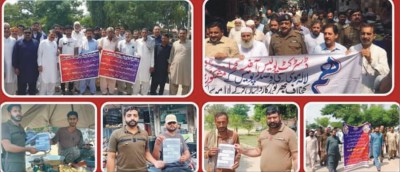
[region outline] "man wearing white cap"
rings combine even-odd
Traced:
[[[228,38],[232,39],[239,43],[241,40],[241,36],[242,20],[239,18],[238,18],[234,20],[234,23],[235,27],[230,30]]]
[[[254,35],[254,39],[258,41],[264,42],[265,37],[264,33],[256,29],[255,22],[252,20],[247,20],[246,22],[246,26],[251,28],[253,31]]]
[[[252,29],[248,27],[243,27],[241,30],[241,40],[239,46],[240,55],[239,58],[242,59],[251,57],[268,56],[268,54],[267,50],[265,46],[262,42],[255,40],[254,41],[254,37]]]
[[[159,135],[156,140],[155,143],[152,155],[157,160],[158,160],[162,159],[165,163],[166,164],[164,169],[162,170],[173,171],[186,171],[189,169],[187,164],[185,162],[189,160],[190,156],[190,153],[187,145],[184,138],[177,131],[178,125],[176,116],[174,114],[170,114],[166,116],[165,120],[165,124],[166,132]],[[169,154],[168,157],[172,159],[164,159],[166,154],[162,153],[164,149],[170,146],[172,146],[165,142],[174,139],[179,139],[180,141],[180,157],[172,157]],[[161,170],[152,168],[149,170],[152,172],[160,171],[161,172]],[[171,160],[175,158],[176,160],[177,161]]]

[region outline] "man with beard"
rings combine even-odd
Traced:
[[[373,157],[373,163],[376,167],[378,172],[381,168],[381,162],[378,158],[381,156],[383,152],[382,153],[383,141],[383,136],[381,132],[380,134],[379,126],[377,126],[374,128],[374,132],[370,134],[370,151]]]
[[[375,27],[369,24],[362,24],[361,27],[360,37],[361,43],[351,47],[349,51],[356,52],[360,52],[362,59],[362,80],[361,93],[365,93],[367,94],[374,93],[377,87],[381,81],[390,71],[389,64],[388,66],[387,52],[383,49],[376,45],[372,43],[376,37],[375,32]]]
[[[21,121],[23,117],[21,110],[21,105],[17,104],[11,104],[6,108],[11,118],[6,122],[2,124],[2,137],[1,141],[2,149],[1,159],[2,167],[2,171],[11,172],[26,172],[25,163],[26,165],[25,158],[25,152],[30,152],[28,153],[34,154],[38,151],[33,147],[26,147],[25,144],[26,138],[26,134],[24,129],[21,125]]]
[[[125,39],[118,42],[118,50],[122,53],[133,56],[137,55],[137,46],[136,42],[132,40],[132,35],[130,30],[126,30],[125,32],[124,30],[125,35]],[[127,93],[127,95],[132,95],[133,91],[133,87],[132,89],[133,84],[128,82],[121,81],[117,81],[118,90],[118,94],[121,95],[125,94],[123,92],[125,89]]]
[[[108,27],[106,31],[107,33],[107,37],[103,39],[100,40],[99,43],[98,47],[99,51],[106,50],[113,52],[118,51],[118,44],[119,40],[116,36],[115,38],[114,28],[110,27]],[[100,76],[99,78],[100,82],[100,88],[103,96],[104,95],[113,95],[115,90],[116,84],[116,80],[114,79],[103,77]],[[119,35],[119,34],[120,33],[116,34]]]
[[[326,166],[327,162],[326,163],[327,159],[327,155],[326,146],[327,140],[330,135],[330,129],[328,126],[326,129],[325,127],[325,132],[322,134],[319,145],[321,153],[320,158],[320,166]]]
[[[277,34],[273,34],[271,38],[271,40],[269,48],[269,55],[292,55],[307,54],[307,51],[306,46],[304,42],[304,38],[301,32],[292,29],[292,23],[290,15],[286,14],[282,14],[278,19],[280,30]]]
[[[336,25],[330,24],[324,25],[323,32],[325,42],[317,45],[313,50],[311,54],[321,54],[340,53],[346,53],[347,49],[347,48],[340,44],[335,41],[338,37],[338,30]]]
[[[68,25],[64,27],[66,28],[65,29],[66,37],[61,38],[58,44],[59,49],[60,53],[61,54],[78,55],[79,46],[77,42],[73,37],[72,39],[72,26]],[[68,95],[72,95],[73,94],[72,90],[74,87],[74,82],[68,82],[68,92],[66,92],[65,87],[66,83],[61,83],[61,90],[63,95],[68,94]]]
[[[257,157],[261,156],[260,161],[260,171],[291,171],[292,169],[297,172],[297,157],[298,159],[297,138],[296,133],[291,129],[283,124],[281,120],[281,115],[279,110],[277,106],[270,106],[266,108],[267,123],[269,128],[261,132],[261,133],[258,139],[258,147],[254,148],[244,149],[239,144],[235,144],[235,148],[240,153],[250,157]]]
[[[40,83],[39,94],[42,95],[53,95],[55,92],[56,83],[59,81],[58,72],[58,56],[59,54],[56,41],[56,34],[55,30],[50,30],[48,38],[40,43],[38,51],[38,57],[37,61],[38,65],[38,69],[40,73],[41,77],[40,78]]]
[[[346,47],[346,48],[350,48],[350,47],[360,43],[360,38],[362,19],[362,15],[361,10],[357,9],[358,10],[353,10],[350,12],[351,22],[349,25],[343,27],[343,31],[341,32],[340,39],[340,43]]]
[[[328,11],[326,17],[327,17],[326,20],[326,24],[334,24],[335,23],[334,18],[334,13],[332,11]]]
[[[264,42],[265,36],[263,32],[256,29],[256,26],[254,20],[247,20],[246,22],[246,26],[252,29],[255,41],[256,40],[262,42]]]
[[[240,155],[236,150],[235,155],[234,164],[231,169],[220,169],[215,167],[217,163],[218,153],[219,152],[218,147],[219,144],[229,144],[233,145],[235,144],[239,144],[239,135],[235,132],[227,128],[229,121],[228,114],[225,112],[220,112],[214,115],[214,122],[216,126],[216,130],[213,130],[207,133],[204,145],[204,153],[206,172],[234,172],[237,167],[238,169],[240,159]]]
[[[235,40],[230,39],[224,36],[223,35],[222,25],[217,22],[215,22],[210,24],[207,28],[209,37],[204,41],[206,42],[205,47],[205,56],[208,57],[215,57],[213,58],[222,60],[229,57],[230,58],[237,58],[239,55],[238,46]]]
[[[133,95],[139,95],[139,91],[141,95],[147,95],[149,90],[150,85],[149,85],[151,73],[154,72],[154,50],[155,44],[154,39],[151,38],[151,36],[148,36],[148,29],[144,27],[141,31],[142,38],[141,38],[136,41],[137,45],[137,51],[140,58],[140,62],[136,77],[135,83],[133,87]]]
[[[347,15],[346,17],[346,12],[339,12],[338,17],[338,22],[334,24],[338,27],[339,33],[339,35],[341,35],[343,28],[347,25],[346,23]]]
[[[80,49],[80,54],[84,54],[92,52],[97,50],[98,49],[98,45],[97,41],[93,39],[93,29],[89,28],[87,28],[86,31],[86,37],[81,44]],[[91,78],[91,79],[80,80],[79,83],[79,90],[81,95],[83,95],[85,93],[87,86],[88,85],[89,85],[90,93],[93,95],[95,95],[96,91],[95,80],[96,80],[95,78]]]
[[[67,127],[63,127],[58,129],[55,135],[51,140],[52,145],[53,144],[57,144],[58,142],[58,152],[60,156],[64,156],[65,157],[64,161],[66,164],[71,163],[77,163],[82,160],[91,156],[95,154],[92,149],[91,151],[90,146],[84,144],[83,136],[81,131],[77,128],[78,118],[78,113],[75,111],[71,111],[67,113],[67,119],[69,126]]]
[[[168,69],[169,64],[168,61],[170,57],[171,49],[171,45],[169,45],[169,35],[167,34],[163,34],[161,40],[161,44],[159,45],[155,45],[154,58],[154,71],[152,74],[152,78],[150,90],[150,95],[163,95],[164,93],[165,83],[167,82],[168,76]],[[157,91],[157,90],[159,86],[159,90],[157,94]]]
[[[311,33],[304,36],[305,43],[307,47],[307,52],[312,53],[315,47],[319,45],[324,42],[324,36],[321,32],[322,23],[320,21],[316,20],[311,23]]]
[[[96,26],[94,30],[94,39],[97,40],[101,38],[102,36],[101,35],[101,31],[100,27]]]
[[[177,171],[182,172],[187,171],[191,171],[188,167],[188,163],[184,163],[190,158],[190,153],[187,145],[183,136],[178,133],[177,132],[177,125],[178,125],[176,117],[174,114],[170,114],[166,116],[165,121],[165,128],[168,130],[164,133],[159,135],[156,140],[155,143],[152,155],[155,159],[159,160],[163,160],[163,148],[168,145],[163,144],[165,140],[170,139],[179,139],[180,141],[180,150],[175,150],[180,152],[181,156],[180,156],[178,161],[170,163],[166,163],[164,168],[163,170],[168,171]],[[157,171],[161,171],[161,170],[157,170]]]
[[[38,61],[38,52],[39,42],[35,40],[31,37],[32,32],[30,28],[28,28],[23,31],[24,33],[24,38],[17,41],[14,47],[12,57],[12,64],[14,68],[15,72],[17,76],[17,82],[18,86],[17,95],[26,95],[27,86],[29,95],[36,95],[36,86],[39,74],[37,59]]]
[[[339,139],[336,135],[337,133],[336,129],[333,129],[330,137],[328,137],[326,144],[326,151],[328,156],[327,159],[327,166],[329,170],[329,172],[336,172],[336,169],[338,165],[338,163],[341,158],[340,152],[339,149],[339,144],[342,144]]]
[[[236,42],[240,42],[241,38],[241,33],[240,31],[242,27],[242,20],[239,18],[238,18],[234,20],[234,23],[235,27],[230,30],[228,38],[229,38],[236,41]]]
[[[39,42],[40,42],[44,39],[47,39],[44,37],[42,37],[42,34],[39,30],[40,25],[39,22],[34,22],[32,25],[32,39],[34,39],[38,41]]]
[[[315,164],[316,158],[318,151],[318,141],[316,137],[314,135],[314,130],[310,130],[312,131],[309,131],[309,135],[306,139],[305,144],[306,142],[306,160],[310,165],[311,171],[314,171],[315,169]]]
[[[17,83],[17,77],[14,71],[14,69],[12,65],[12,57],[14,46],[16,42],[16,38],[15,40],[11,35],[10,27],[9,23],[5,23],[3,24],[4,30],[4,49],[3,47],[4,55],[4,83],[5,93],[12,95],[15,95],[16,91]]]
[[[264,41],[265,45],[265,46],[267,50],[268,55],[269,53],[269,48],[271,40],[272,34],[277,33],[279,30],[279,24],[277,18],[271,18],[269,23],[269,27],[270,31],[268,31],[265,35],[265,40],[264,38],[265,42]]]
[[[107,171],[112,172],[116,171],[121,172],[130,172],[134,171],[141,172],[147,172],[146,160],[150,162],[157,168],[163,168],[164,164],[163,161],[159,161],[155,160],[149,151],[148,142],[148,135],[146,131],[139,128],[138,124],[139,118],[139,113],[137,109],[132,107],[126,109],[123,115],[124,120],[126,125],[119,129],[113,131],[111,135],[109,140],[109,144],[107,160]]]
[[[248,27],[243,27],[241,30],[241,41],[239,47],[240,54],[239,57],[241,59],[252,57],[268,56],[268,54],[267,50],[265,46],[262,42],[254,40],[254,37],[252,29]]]

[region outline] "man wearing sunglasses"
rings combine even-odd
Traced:
[[[17,83],[18,87],[17,91],[17,95],[26,95],[27,88],[29,88],[28,92],[30,96],[31,95],[35,95],[37,90],[36,87],[36,83],[38,79],[39,74],[38,63],[37,61],[38,57],[38,52],[39,42],[32,38],[32,31],[29,27],[24,30],[24,38],[17,41],[14,47],[12,58],[12,63],[15,72],[17,76]]]
[[[165,167],[162,171],[192,171],[187,167],[189,166],[185,163],[190,157],[190,153],[187,145],[183,137],[177,131],[178,125],[176,116],[174,114],[170,114],[166,116],[165,120],[165,124],[166,132],[162,134],[159,135],[156,140],[155,143],[153,151],[153,157],[158,160],[161,159],[165,162]],[[165,158],[163,150],[174,145],[169,145],[164,141],[167,141],[171,139],[179,139],[180,141],[180,150],[175,150],[180,152],[180,156],[178,160],[175,162],[168,163],[168,160],[162,158]],[[161,170],[151,168],[150,171],[153,172],[161,172]]]

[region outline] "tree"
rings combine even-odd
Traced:
[[[337,122],[330,122],[330,124],[333,128],[337,127],[335,128],[342,128],[343,126],[343,122],[339,122],[341,121]]]
[[[254,121],[250,120],[245,120],[242,125],[242,128],[246,129],[248,131],[247,135],[250,135],[250,131],[254,128]]]
[[[205,125],[210,128],[212,129],[215,128],[214,123],[214,115],[217,113],[222,112],[226,112],[228,111],[228,107],[223,104],[212,104],[214,105],[209,105],[205,106],[204,110],[205,112]]]
[[[228,114],[229,118],[229,122],[228,126],[232,128],[237,132],[238,132],[238,128],[240,128],[242,126],[243,120],[241,116],[236,114]]]
[[[236,104],[231,108],[229,110],[229,114],[235,114],[240,116],[243,120],[248,118],[248,113],[250,109],[251,108],[247,105],[243,104]]]
[[[290,119],[296,117],[297,117],[297,106],[292,104],[256,104],[254,107],[254,113],[253,117],[254,121],[263,123],[266,120],[262,120],[265,115],[266,109],[267,107],[272,106],[277,106],[279,109],[283,120],[284,119]]]
[[[329,117],[322,117],[318,118],[315,118],[315,122],[319,125],[325,128],[326,127],[330,124],[329,119],[330,121]]]
[[[307,124],[306,129],[316,129],[320,126],[319,125],[315,123],[312,123],[308,125]]]
[[[341,119],[347,123],[351,125],[357,125],[362,124],[364,119],[362,118],[361,113],[362,115],[361,109],[361,105],[359,104],[330,104],[321,109],[321,114],[324,115],[331,115],[335,118],[337,119]]]

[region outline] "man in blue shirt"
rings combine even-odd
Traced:
[[[85,39],[82,41],[81,50],[80,54],[83,54],[95,51],[98,49],[98,45],[96,40],[94,39],[93,38],[93,29],[89,28],[87,28],[85,33],[87,39]],[[87,85],[89,85],[91,95],[95,95],[96,91],[96,87],[95,85],[96,81],[95,78],[90,78],[92,79],[81,80],[80,83],[80,94],[83,95],[86,90]]]
[[[340,44],[336,42],[336,41],[338,37],[338,29],[336,25],[332,24],[326,24],[323,29],[324,38],[325,42],[321,44],[316,46],[311,54],[320,54],[339,53],[346,53],[347,49],[347,48]]]
[[[37,60],[38,58],[38,52],[39,42],[32,38],[32,31],[30,28],[24,29],[24,38],[17,41],[14,47],[12,58],[12,66],[14,67],[17,78],[18,89],[17,90],[17,95],[26,95],[27,85],[29,89],[28,91],[29,95],[35,95],[37,91],[36,87],[36,83],[38,79],[39,73]]]
[[[382,153],[381,150],[382,150],[383,142],[383,138],[382,133],[379,132],[379,126],[377,126],[374,128],[374,132],[370,134],[370,151],[373,157],[374,158],[373,163],[376,167],[378,172],[379,171],[381,170],[381,163],[378,158],[379,158]]]

